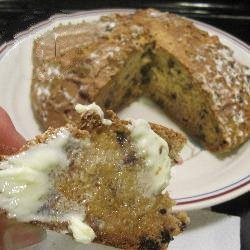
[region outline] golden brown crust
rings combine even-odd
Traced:
[[[168,142],[170,152],[169,150],[169,156],[177,162],[180,160],[179,153],[185,144],[187,140],[186,137],[177,132],[173,130],[157,124],[151,123],[151,128],[160,136],[165,140]]]
[[[31,94],[33,110],[42,128],[46,129],[50,126],[56,127],[75,119],[74,108],[75,103],[90,103],[95,101],[105,109],[112,109],[116,111],[125,106],[139,96],[145,94],[161,105],[165,111],[187,130],[191,134],[197,136],[208,149],[217,152],[232,151],[248,139],[250,135],[250,94],[249,74],[246,67],[235,61],[229,48],[221,44],[217,36],[212,36],[196,27],[191,21],[173,14],[164,13],[151,9],[137,11],[133,14],[125,15],[113,15],[92,23],[83,23],[76,26],[72,25],[62,26],[36,40],[33,54],[34,68]],[[76,48],[71,46],[70,37],[74,40],[76,33],[79,38]],[[46,55],[43,59],[42,52]]]

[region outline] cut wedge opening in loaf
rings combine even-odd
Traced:
[[[204,96],[201,88],[189,75],[187,71],[178,60],[171,55],[160,49],[157,49],[153,58],[153,65],[150,72],[150,82],[147,88],[148,88],[147,95],[153,99],[161,108],[184,128],[188,132],[197,137],[206,145],[210,145],[210,149],[215,149],[223,145],[222,141],[218,137],[220,130],[218,122],[213,115],[213,113],[208,104],[209,100]]]

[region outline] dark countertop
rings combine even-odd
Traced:
[[[155,1],[129,0],[125,1],[119,0],[113,0],[91,1],[87,0],[83,1],[78,0],[67,1],[63,0],[59,1],[45,1],[39,0],[35,1],[27,0],[14,0],[0,1],[0,42],[11,39],[14,34],[42,20],[43,20],[56,13],[67,13],[82,10],[101,8],[148,8],[152,7],[176,13],[208,23],[231,33],[249,44],[250,42],[250,1],[247,0],[239,1],[232,0],[208,1],[193,2],[188,0],[184,1],[169,1],[159,0]]]
[[[78,1],[74,0],[68,1],[63,0],[59,1],[52,0],[52,1],[41,0],[35,1],[14,0],[0,1],[0,44],[13,38],[15,34],[42,20],[46,19],[56,13],[67,13],[82,10],[101,8],[146,8],[153,7],[161,10],[173,12],[179,14],[208,23],[232,34],[250,45],[250,1],[246,0],[240,1],[230,0],[193,2],[188,0],[184,1],[165,1],[161,0],[153,1],[133,1],[129,0],[125,1],[119,0],[87,1]],[[241,216],[241,250],[250,250],[250,191],[246,194],[233,200],[213,207],[212,210],[218,212]]]

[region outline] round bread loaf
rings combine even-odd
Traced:
[[[217,153],[230,152],[249,139],[250,131],[250,87],[248,68],[234,60],[232,51],[221,43],[217,36],[211,36],[206,32],[199,29],[189,20],[176,15],[149,9],[125,15],[114,15],[102,17],[98,21],[86,22],[76,25],[62,25],[34,40],[33,60],[34,66],[31,92],[32,104],[35,115],[43,130],[50,126],[57,127],[71,120],[77,119],[74,114],[74,104],[95,102],[105,109],[118,110],[142,95],[148,96],[155,101],[158,105],[190,134],[196,136],[206,148]]]

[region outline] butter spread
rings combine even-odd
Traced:
[[[169,151],[168,145],[166,141],[164,140],[152,130],[148,122],[142,119],[138,119],[136,120],[131,120],[128,127],[131,132],[132,143],[133,142],[137,150],[137,154],[145,159],[146,167],[145,169],[142,169],[138,177],[141,183],[146,195],[152,195],[157,194],[161,192],[165,189],[168,184],[170,179],[170,175],[171,161],[168,155]]]
[[[36,212],[42,205],[44,201],[42,198],[47,194],[50,188],[49,174],[54,167],[65,168],[68,164],[67,156],[64,149],[69,137],[69,132],[66,130],[61,130],[54,139],[49,140],[46,144],[44,143],[36,145],[26,151],[10,157],[7,160],[0,163],[1,172],[0,173],[0,206],[8,211],[10,217],[15,217],[19,220],[26,221],[34,219]]]
[[[93,240],[96,236],[95,233],[91,227],[87,224],[83,222],[83,217],[78,215],[73,215],[73,214],[69,216],[69,228],[71,231],[75,240],[82,243],[87,244],[93,241]]]
[[[86,105],[78,104],[75,106],[75,110],[79,113],[84,113],[88,111],[91,111],[95,113],[100,116],[101,120],[104,125],[111,125],[112,123],[112,121],[108,119],[106,119],[104,118],[104,114],[102,110],[99,106],[94,103],[93,103],[89,105]]]
[[[53,192],[53,179],[51,179],[51,175],[56,168],[60,169],[64,169],[68,167],[70,162],[67,158],[67,150],[68,144],[74,150],[78,147],[89,147],[89,140],[82,140],[80,141],[72,137],[69,131],[64,128],[62,128],[45,143],[38,144],[31,147],[28,150],[7,158],[4,161],[0,162],[0,207],[4,209],[8,212],[8,216],[16,218],[20,221],[29,222],[27,221],[37,220],[45,222],[57,221],[68,222],[68,230],[71,231],[76,240],[83,243],[88,243],[95,238],[95,233],[87,224],[83,222],[83,215],[84,211],[79,212],[79,214],[72,210],[62,212],[50,211],[40,212],[43,207],[49,200],[51,189]]]

